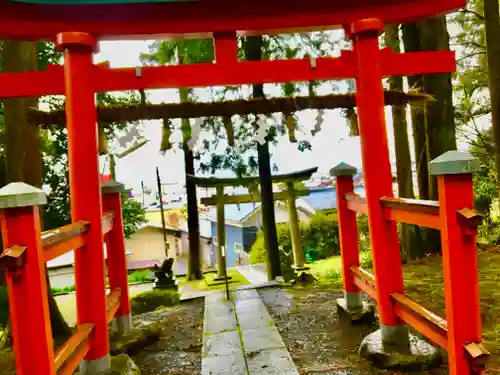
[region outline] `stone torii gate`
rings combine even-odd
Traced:
[[[206,178],[193,176],[189,176],[198,186],[208,188],[216,188],[216,194],[205,198],[201,198],[201,203],[205,205],[217,207],[217,274],[216,279],[223,280],[227,277],[225,259],[223,247],[225,247],[225,204],[253,203],[261,202],[261,195],[257,191],[249,194],[233,195],[224,195],[224,187],[251,186],[258,182],[259,177],[229,178]],[[297,213],[296,200],[297,197],[309,195],[309,191],[302,189],[300,190],[294,189],[293,181],[306,181],[319,169],[317,167],[292,173],[273,176],[272,179],[273,183],[281,182],[287,184],[287,190],[273,193],[273,201],[286,201],[289,214],[290,233],[292,241],[293,257],[294,263],[293,268],[297,271],[301,271],[306,269],[304,252],[301,244],[299,222]],[[268,254],[268,267],[270,262],[275,260],[270,258],[270,254]]]

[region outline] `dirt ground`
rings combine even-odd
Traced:
[[[133,357],[134,362],[138,365],[144,375],[197,375],[201,373],[201,355],[203,327],[204,299],[198,299],[189,302],[185,302],[174,308],[162,311],[144,314],[133,318],[141,324],[161,324],[160,336],[158,341],[146,347]]]
[[[266,289],[259,292],[281,335],[288,348],[297,368],[301,374],[346,374],[355,375],[390,374],[388,372],[372,368],[370,364],[358,356],[357,351],[363,337],[376,330],[378,326],[353,326],[343,318],[339,318],[335,300],[341,296],[338,292],[325,290],[312,289]],[[442,369],[435,372],[443,373]]]

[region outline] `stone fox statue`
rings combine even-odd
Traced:
[[[160,268],[156,264],[155,267],[155,275],[158,281],[160,281],[168,279],[173,279],[174,276],[172,267],[173,269],[174,258],[168,258],[163,261],[163,262]]]

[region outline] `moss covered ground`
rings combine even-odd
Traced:
[[[483,324],[484,341],[492,356],[490,362],[491,368],[500,372],[500,247],[496,246],[480,247],[478,253],[480,300],[480,308]],[[444,287],[442,273],[441,258],[437,256],[429,256],[417,264],[408,265],[404,267],[404,276],[407,295],[433,312],[444,317]]]

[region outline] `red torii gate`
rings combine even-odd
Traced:
[[[355,78],[367,199],[366,205],[358,204],[369,216],[375,266],[376,290],[371,294],[377,298],[384,343],[393,343],[404,329],[402,319],[391,299],[395,295],[404,295],[399,248],[394,216],[389,221],[380,205],[381,198],[393,196],[384,110],[382,78],[386,76],[453,72],[455,68],[454,54],[450,50],[399,54],[379,47],[378,38],[385,23],[403,23],[445,12],[466,5],[464,0],[390,0],[337,2],[322,0],[302,4],[286,1],[241,0],[237,5],[225,0],[201,0],[197,2],[148,2],[123,4],[47,5],[0,0],[0,39],[54,40],[64,53],[64,66],[50,66],[46,71],[0,74],[0,98],[65,94],[66,99],[72,226],[59,230],[67,235],[48,245],[41,239],[37,207],[45,201],[44,193],[19,184],[9,185],[0,191],[1,223],[5,251],[2,257],[7,273],[17,368],[18,374],[33,375],[71,374],[81,360],[82,374],[96,374],[109,369],[108,324],[116,313],[123,330],[131,329],[119,194],[123,187],[111,180],[101,186],[114,197],[104,200],[104,211],[114,211],[115,215],[104,215],[98,166],[96,114],[94,96],[96,92],[141,89],[170,88]],[[98,40],[139,37],[152,34],[170,37],[207,37],[214,38],[216,61],[208,64],[122,69],[112,69],[103,64],[95,65],[92,60]],[[339,58],[297,59],[278,61],[239,62],[237,55],[237,36],[282,32],[301,32],[333,28],[332,24],[343,26],[353,40],[353,51],[344,51]],[[45,279],[41,273],[46,260],[75,248],[75,265],[79,328],[73,337],[55,354],[52,346]],[[468,334],[457,334],[459,327],[444,343],[450,353],[451,374],[469,374],[471,370],[466,360],[462,345],[480,342],[481,334],[477,295],[472,289],[469,300],[474,311],[468,316],[474,323]],[[102,237],[106,234],[108,250],[112,292],[106,296]],[[473,194],[468,179],[461,188],[451,185],[440,190],[445,200],[448,189],[458,188]],[[451,207],[442,225],[453,225]],[[463,237],[453,237],[454,244],[463,244]],[[450,268],[462,270],[462,265],[450,263]],[[473,251],[475,246],[470,242],[466,250]],[[346,232],[342,230],[344,254]],[[352,288],[346,283],[346,292],[353,292]],[[457,292],[452,287],[446,295]],[[452,305],[453,312],[461,305]]]

